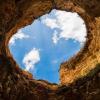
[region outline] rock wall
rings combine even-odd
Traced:
[[[0,0],[0,100],[100,100],[100,45],[99,41],[100,39],[100,0],[26,0]],[[13,34],[15,34],[17,30],[30,24],[37,18],[42,15],[50,12],[52,9],[56,9],[74,12],[76,12],[84,19],[87,29],[87,40],[84,47],[81,49],[79,53],[67,61],[62,63],[59,71],[60,75],[60,84],[52,84],[42,80],[37,80],[33,79],[31,74],[20,69],[16,62],[13,58],[8,48],[8,44],[9,40]]]

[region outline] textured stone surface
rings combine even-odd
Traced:
[[[100,41],[100,0],[0,0],[0,100],[100,100]],[[77,12],[84,20],[86,24],[87,28],[87,40],[85,44],[84,48],[81,49],[79,53],[67,61],[62,63],[59,71],[60,73],[60,79],[61,83],[59,85],[55,84],[52,84],[42,80],[37,80],[33,79],[31,74],[20,69],[16,62],[14,60],[8,48],[8,42],[12,35],[15,34],[18,29],[23,27],[32,23],[33,20],[44,14],[49,13],[52,9],[67,10],[65,11]]]

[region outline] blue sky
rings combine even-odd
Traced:
[[[77,14],[78,13],[74,13],[56,10],[54,9],[48,14],[42,16],[34,21],[32,24],[25,27],[19,30],[18,31],[10,40],[9,43],[9,47],[12,54],[14,58],[21,68],[32,73],[34,78],[37,79],[43,79],[53,83],[59,83],[59,73],[58,71],[61,63],[67,60],[71,57],[78,52],[83,45],[86,39],[85,37],[86,35],[86,30],[84,22]]]

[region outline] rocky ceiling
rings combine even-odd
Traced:
[[[0,0],[0,100],[100,100],[100,41],[100,0]],[[56,9],[68,11],[73,12],[77,12],[84,20],[87,27],[87,40],[85,44],[84,48],[81,49],[79,53],[70,59],[66,62],[62,63],[59,71],[60,75],[60,84],[52,84],[42,80],[37,80],[33,79],[31,74],[20,69],[18,65],[14,59],[13,58],[8,48],[8,44],[9,40],[13,34],[15,34],[17,30],[23,27],[32,23],[38,17],[50,12],[52,9]]]

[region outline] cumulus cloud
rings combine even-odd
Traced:
[[[54,15],[55,13],[55,18],[49,18],[47,15],[42,21],[44,24],[52,29],[56,30],[57,32],[54,32],[54,34],[52,38],[54,44],[55,42],[55,45],[58,41],[59,40],[62,38],[67,39],[65,40],[72,39],[81,43],[84,43],[86,39],[86,27],[83,20],[82,19],[77,13],[73,13],[64,11],[54,10],[55,11]],[[58,31],[57,30],[58,28]]]
[[[57,24],[57,20],[55,19],[46,18],[44,21],[44,23],[52,29],[56,28],[60,28],[59,27]]]
[[[40,60],[39,50],[35,48],[33,48],[30,52],[25,55],[23,59],[23,63],[25,66],[26,67],[25,70],[28,71],[31,69],[34,69],[36,63],[37,64]]]
[[[16,40],[19,39],[20,39],[20,40],[25,38],[29,38],[29,35],[27,35],[24,33],[23,33],[21,29],[19,30],[18,31],[15,35],[13,35],[9,42],[10,45],[14,45]]]
[[[55,29],[52,39],[54,44],[58,44],[57,43],[59,39],[57,35],[58,34],[56,30]]]

